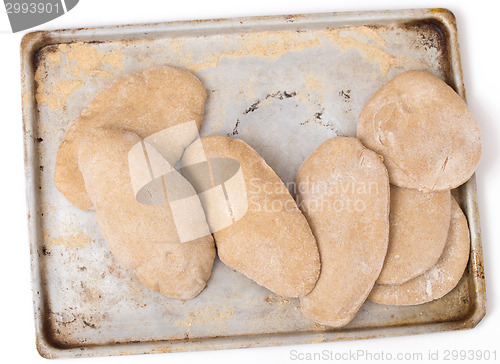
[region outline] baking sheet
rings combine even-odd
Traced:
[[[69,124],[101,89],[126,73],[166,64],[185,68],[195,73],[209,93],[200,135],[223,134],[242,139],[253,146],[289,187],[297,169],[309,154],[326,139],[336,136],[356,136],[356,119],[363,105],[380,86],[407,69],[424,69],[445,80],[464,98],[464,92],[454,16],[443,8],[395,11],[317,14],[215,20],[29,33],[22,41],[23,110],[26,154],[27,191],[37,346],[40,354],[48,358],[146,353],[293,344],[473,328],[485,314],[485,289],[474,177],[454,192],[467,216],[471,232],[471,258],[467,270],[458,286],[442,299],[419,306],[387,306],[366,302],[349,325],[336,330],[314,323],[302,314],[297,299],[279,297],[216,260],[207,288],[197,298],[183,302],[146,290],[132,271],[124,269],[109,252],[97,226],[95,214],[74,208],[55,188],[53,178],[56,152]]]

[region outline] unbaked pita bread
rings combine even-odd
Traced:
[[[184,299],[193,298],[203,290],[210,275],[215,255],[215,248],[211,234],[184,244],[180,242],[169,205],[148,205],[137,202],[132,187],[128,161],[128,154],[133,145],[141,141],[137,135],[120,129],[111,129],[95,128],[87,132],[87,136],[79,143],[78,164],[85,182],[85,188],[96,211],[99,226],[111,252],[124,266],[134,269],[141,280],[150,290],[158,291],[169,297]]]
[[[319,275],[320,263],[317,245],[307,222],[284,184],[257,152],[244,142],[220,135],[214,135],[201,138],[201,142],[205,155],[210,161],[213,172],[215,159],[224,158],[236,160],[240,164],[246,187],[231,192],[232,199],[236,200],[240,197],[247,197],[248,209],[242,217],[231,225],[213,233],[219,257],[222,262],[263,286],[282,296],[293,297],[305,295],[313,289]],[[182,158],[183,167],[196,164],[198,156],[197,149],[194,144],[187,148]],[[205,210],[209,221],[214,221],[214,212]],[[193,181],[193,186],[200,185],[199,181]],[[239,214],[233,208],[232,214]]]
[[[296,182],[299,195],[299,204],[310,225],[319,247],[321,262],[321,273],[315,288],[306,296],[301,298],[302,309],[306,316],[318,323],[335,327],[341,327],[351,321],[371,290],[381,270],[387,250],[389,233],[389,183],[386,169],[380,157],[366,148],[355,138],[336,137],[328,140],[318,147],[300,167],[296,176]]]
[[[69,126],[64,139],[58,148],[54,180],[56,187],[75,206],[84,210],[94,210],[92,202],[85,189],[83,177],[78,167],[77,159],[79,144],[86,135],[90,129],[97,127],[112,127],[121,128],[137,134],[140,138],[144,138],[152,134],[181,123],[195,121],[199,128],[203,115],[206,92],[202,84],[194,75],[187,71],[172,67],[165,66],[129,74],[119,79],[98,94]]]
[[[452,189],[466,182],[473,174],[479,162],[481,154],[481,143],[478,125],[471,111],[457,93],[442,80],[424,71],[406,71],[390,81],[375,93],[362,110],[358,121],[357,136],[365,146],[383,156],[385,164],[388,170],[391,183],[401,187],[412,188],[424,191],[436,191]]]
[[[380,275],[377,280],[377,284],[401,284],[421,274],[431,268],[437,262],[443,251],[447,238],[450,224],[451,196],[449,191],[432,192],[426,193],[411,189],[402,188],[391,185],[390,208],[390,230],[388,252]]]
[[[411,280],[400,285],[375,285],[368,298],[374,302],[387,305],[416,305],[432,301],[442,297],[452,290],[458,283],[464,272],[469,258],[470,244],[469,231],[466,218],[456,201],[452,197],[451,212],[451,221],[448,238],[444,251],[437,263],[430,269],[423,274]]]

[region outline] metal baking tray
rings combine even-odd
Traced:
[[[192,71],[201,79],[209,93],[201,134],[224,134],[244,140],[256,149],[286,183],[291,182],[299,165],[321,142],[336,135],[355,136],[357,118],[363,105],[382,84],[406,69],[425,69],[442,78],[465,99],[455,17],[450,11],[442,9],[336,13],[244,18],[37,32],[27,34],[22,40],[22,89],[29,231],[37,346],[41,355],[48,358],[150,353],[297,344],[465,329],[474,327],[484,315],[486,302],[475,177],[454,191],[468,219],[471,235],[471,253],[469,265],[459,285],[443,298],[423,305],[404,307],[379,305],[366,301],[352,322],[338,330],[315,324],[303,315],[297,299],[279,297],[217,261],[206,289],[195,299],[181,302],[147,290],[132,272],[121,267],[107,249],[93,213],[82,211],[71,205],[55,188],[53,178],[56,151],[69,124],[98,91],[123,74],[164,64],[178,66]]]

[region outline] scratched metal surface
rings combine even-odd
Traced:
[[[201,79],[209,94],[201,135],[224,134],[244,140],[257,150],[286,183],[291,182],[299,165],[322,141],[335,136],[355,136],[357,118],[364,103],[385,82],[407,69],[425,69],[442,78],[465,98],[458,48],[455,19],[449,11],[438,9],[320,14],[170,23],[30,33],[22,41],[23,110],[26,154],[26,170],[34,302],[38,350],[45,357],[93,356],[275,345],[363,338],[471,328],[483,317],[485,310],[484,278],[474,177],[454,192],[466,214],[471,228],[472,248],[470,264],[459,285],[442,299],[422,305],[405,307],[387,306],[366,302],[351,323],[341,329],[333,330],[310,321],[301,312],[298,300],[279,297],[217,261],[206,289],[195,299],[183,302],[146,290],[132,271],[124,269],[109,252],[99,231],[94,213],[82,211],[71,205],[55,188],[53,178],[56,151],[69,124],[98,91],[123,74],[164,64],[182,67],[192,71]]]

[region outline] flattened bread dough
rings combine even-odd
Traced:
[[[213,233],[219,257],[222,262],[263,286],[282,296],[293,297],[305,295],[313,289],[319,275],[320,265],[318,247],[307,222],[284,184],[258,153],[241,140],[235,140],[219,134],[200,138],[207,159],[222,158],[234,159],[240,163],[247,191],[240,191],[241,196],[247,195],[248,209],[244,216],[228,227]],[[182,157],[182,165],[192,165],[196,158],[195,148],[189,146]]]
[[[299,195],[299,205],[307,219],[318,243],[321,261],[321,273],[315,288],[306,296],[301,298],[302,309],[306,316],[318,323],[335,327],[341,327],[351,321],[371,290],[381,270],[387,250],[389,233],[389,185],[387,171],[378,155],[364,147],[356,138],[337,137],[328,140],[316,149],[301,166],[296,176],[296,182]]]
[[[450,222],[451,200],[451,193],[447,191],[425,193],[417,190],[402,188],[391,185],[390,208],[390,231],[388,252],[380,275],[377,280],[377,284],[401,284],[423,273],[435,265],[442,253],[447,240]]]
[[[440,79],[424,71],[408,71],[401,74],[386,84],[374,94],[361,111],[358,122],[357,136],[365,146],[383,156],[385,164],[388,170],[391,183],[401,187],[412,188],[424,191],[436,191],[452,189],[464,183],[471,177],[479,162],[481,154],[481,143],[478,125],[471,111],[456,92]]]
[[[458,283],[466,267],[469,258],[470,244],[469,230],[466,218],[456,201],[452,197],[451,210],[451,221],[448,238],[444,251],[437,263],[432,268],[421,275],[411,280],[400,285],[375,285],[368,298],[374,302],[387,305],[416,305],[432,301],[442,297],[451,291]]]
[[[210,275],[215,253],[213,238],[209,235],[190,242],[180,243],[176,228],[169,205],[145,205],[136,201],[132,188],[128,163],[128,153],[132,146],[141,140],[137,135],[120,129],[109,129],[97,128],[89,131],[86,137],[81,141],[78,156],[78,165],[81,170],[92,205],[95,206],[99,226],[111,252],[124,266],[134,269],[141,280],[149,289],[160,292],[169,297],[184,299],[193,298],[203,290]]]
[[[93,210],[92,200],[85,189],[83,177],[79,169],[77,160],[79,144],[91,128],[99,127],[113,127],[125,129],[143,138],[167,128],[178,124],[194,120],[199,128],[203,115],[206,92],[200,81],[190,72],[176,68],[165,66],[129,74],[119,79],[107,88],[99,93],[82,112],[79,117],[70,124],[63,141],[58,149],[54,179],[56,187],[75,206],[84,210]]]

